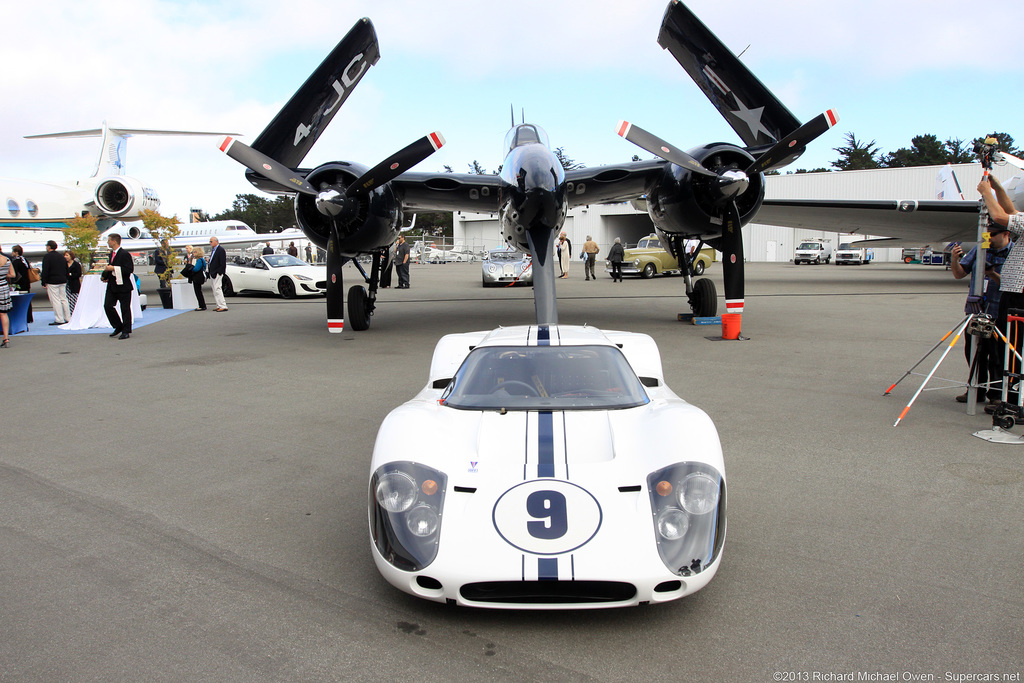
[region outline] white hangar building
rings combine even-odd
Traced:
[[[766,176],[766,198],[931,200],[936,198],[937,177],[942,165],[905,168],[777,175]],[[585,205],[570,210],[563,227],[574,247],[581,247],[587,235],[592,235],[605,255],[617,236],[629,246],[655,230],[647,213],[636,209],[629,202],[609,205]],[[744,227],[744,253],[746,261],[791,261],[797,244],[808,238],[830,239],[835,248],[841,242],[865,239],[860,235],[851,236],[827,231],[788,228],[752,223]],[[475,250],[498,248],[503,244],[497,215],[455,212],[453,243]],[[965,200],[980,199],[976,187],[982,175],[980,163],[952,165]],[[874,248],[874,259],[880,261],[898,261],[902,249]],[[1014,174],[1014,167],[1005,165],[995,167],[994,174],[1005,184]],[[946,245],[932,245],[937,251]]]

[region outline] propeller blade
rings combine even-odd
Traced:
[[[746,169],[746,174],[760,173],[786,165],[803,152],[806,145],[837,124],[839,119],[838,115],[834,109],[830,109],[797,128],[793,133],[778,142],[757,158],[751,166]]]
[[[723,217],[723,233],[720,245],[723,256],[723,273],[725,294],[726,312],[723,316],[723,338],[735,340],[739,338],[741,319],[744,307],[744,268],[740,212],[735,202],[729,202]]]
[[[308,194],[316,194],[316,190],[303,178],[295,174],[292,170],[253,148],[228,136],[222,142],[220,150],[249,169],[275,182],[290,191]]]
[[[376,188],[386,183],[408,170],[443,146],[446,141],[440,132],[434,132],[414,142],[378,164],[365,173],[348,187],[345,195],[350,196],[367,193]]]
[[[327,246],[326,263],[327,277],[326,298],[328,329],[330,333],[342,333],[344,329],[344,292],[342,267],[347,260],[338,253],[338,242],[337,231],[332,227],[332,236]]]
[[[616,131],[618,135],[647,151],[665,160],[684,168],[712,177],[717,177],[716,173],[705,168],[694,158],[685,152],[671,147],[668,143],[647,131],[626,121],[620,121]]]

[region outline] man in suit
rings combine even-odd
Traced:
[[[211,282],[216,306],[214,312],[226,312],[228,309],[223,292],[223,277],[226,271],[226,253],[224,249],[219,246],[219,241],[217,237],[210,237],[210,249],[208,271],[209,278]]]
[[[132,275],[134,269],[132,255],[120,247],[122,238],[118,233],[112,233],[108,239],[108,246],[111,250],[110,261],[105,267],[102,277],[107,283],[104,305],[104,310],[114,331],[110,336],[119,336],[120,340],[128,339],[132,331],[131,297],[134,284]],[[118,316],[115,304],[120,304],[121,316]]]
[[[49,240],[46,244],[46,253],[42,259],[41,276],[41,281],[45,288],[54,313],[54,321],[48,325],[61,325],[67,323],[71,318],[70,308],[66,293],[68,278],[68,267],[62,252],[57,252],[57,243],[53,240]]]

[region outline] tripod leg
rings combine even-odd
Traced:
[[[954,337],[926,378],[912,398],[896,420],[893,426],[897,426],[904,417],[923,390],[945,358],[959,339],[973,315],[969,315],[958,328]]]
[[[906,371],[904,375],[886,390],[882,395],[888,395],[903,379],[912,374],[915,369],[958,329],[962,329],[973,315],[968,315],[952,329],[945,334],[937,343],[908,370]]]

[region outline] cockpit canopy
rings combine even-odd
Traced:
[[[539,126],[532,124],[521,124],[509,130],[505,137],[504,144],[504,154],[505,156],[515,148],[528,144],[535,144],[539,143],[550,149],[549,139],[547,133]]]

